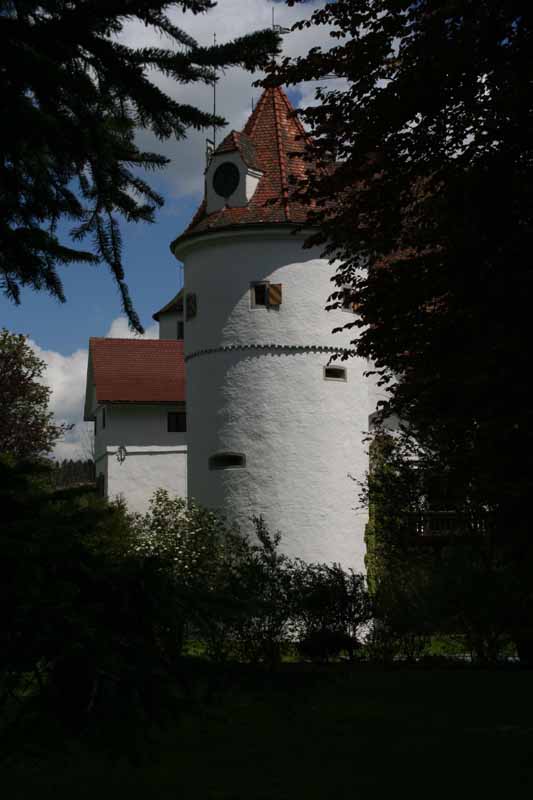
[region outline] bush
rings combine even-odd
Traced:
[[[157,720],[171,707],[176,677],[174,643],[172,586],[157,563],[138,551],[128,518],[122,506],[108,506],[93,495],[79,491],[53,492],[46,488],[46,475],[40,466],[0,460],[0,500],[4,514],[0,535],[0,600],[3,614],[0,632],[0,679],[5,700],[26,695],[21,711],[25,713],[43,705],[73,731],[102,723],[109,727],[114,719],[121,727],[127,719]]]
[[[351,571],[345,571],[339,565],[309,564],[299,562],[293,578],[295,601],[295,615],[299,652],[305,657],[324,661],[345,651],[349,659],[353,660],[358,654],[360,647],[360,638],[371,617],[371,608],[364,577]]]
[[[245,597],[244,613],[236,620],[234,631],[237,656],[242,660],[252,663],[263,663],[274,667],[281,659],[283,645],[290,639],[295,606],[294,587],[294,561],[279,552],[280,534],[271,535],[261,517],[254,517],[252,521],[255,529],[256,541],[248,545],[245,556],[239,565],[238,580]]]
[[[371,614],[363,577],[343,570],[337,565],[308,565],[279,553],[281,534],[270,534],[261,516],[252,518],[254,538],[245,537],[236,529],[228,527],[224,519],[190,501],[170,498],[167,492],[160,490],[154,494],[148,514],[131,517],[139,551],[147,558],[158,557],[160,565],[174,584],[176,626],[182,633],[174,646],[181,651],[187,639],[192,640],[213,660],[219,663],[231,657],[250,663],[273,666],[280,661],[284,646],[291,642],[308,639],[306,654],[317,653],[311,657],[328,658],[345,651],[354,659],[359,646],[359,633]]]
[[[136,549],[144,558],[157,564],[157,569],[172,584],[173,612],[175,618],[176,638],[174,645],[176,653],[181,653],[187,639],[201,640],[208,656],[217,661],[226,660],[233,646],[232,637],[237,619],[243,615],[248,601],[238,576],[249,554],[249,543],[237,530],[229,527],[223,517],[200,506],[192,500],[188,502],[181,498],[171,498],[166,490],[157,490],[151,500],[149,511],[143,515],[133,515],[130,519],[137,544]]]

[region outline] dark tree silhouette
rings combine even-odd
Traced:
[[[4,328],[0,332],[0,453],[9,453],[17,459],[37,458],[50,453],[58,439],[65,433],[69,426],[54,424],[52,413],[47,410],[51,390],[40,382],[46,367],[45,362],[38,358],[23,335],[11,334]]]
[[[302,114],[315,138],[309,154],[318,167],[302,191],[320,231],[309,241],[325,245],[327,255],[341,259],[336,284],[350,286],[361,318],[352,320],[358,355],[370,358],[383,381],[392,383],[385,414],[398,413],[428,452],[434,451],[448,501],[458,506],[468,503],[493,510],[503,531],[527,529],[533,480],[533,408],[530,397],[530,300],[533,290],[533,60],[533,7],[524,0],[448,0],[440,2],[433,0],[337,0],[315,11],[310,20],[295,27],[330,25],[330,35],[338,40],[330,51],[315,47],[305,56],[273,65],[267,82],[295,83],[334,76],[346,80],[345,87],[325,82],[318,93],[320,102]]]
[[[151,82],[148,71],[156,69],[181,83],[213,82],[216,68],[240,65],[249,70],[263,66],[278,49],[279,36],[271,30],[254,33],[222,45],[205,48],[170,20],[171,9],[204,13],[216,5],[212,0],[183,0],[171,3],[159,0],[0,0],[0,90],[6,123],[0,129],[0,281],[7,296],[19,303],[21,286],[48,291],[62,302],[65,298],[56,266],[76,262],[94,263],[107,262],[119,287],[125,312],[133,329],[143,331],[129,296],[122,263],[119,220],[153,222],[155,209],[164,201],[141,176],[141,168],[151,170],[163,167],[169,160],[161,155],[140,150],[134,138],[137,128],[149,128],[159,139],[183,138],[190,127],[200,129],[224,120],[172,99]],[[136,20],[166,36],[167,47],[129,47],[117,39],[127,21]],[[62,219],[73,223],[74,240],[92,239],[91,251],[80,250],[58,240],[57,225]]]

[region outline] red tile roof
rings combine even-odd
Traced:
[[[236,208],[225,208],[207,215],[205,199],[185,232],[172,243],[171,248],[193,235],[216,229],[245,225],[289,223],[304,223],[308,214],[304,205],[290,201],[291,180],[305,178],[307,167],[301,155],[309,138],[299,120],[294,114],[294,108],[281,88],[276,87],[266,89],[241,133],[231,132],[214,152],[220,153],[238,150],[248,165],[264,173],[248,206]]]
[[[254,143],[246,134],[241,132],[231,131],[219,146],[216,151],[217,154],[228,152],[239,152],[245,164],[252,169],[262,171],[262,165],[259,159]]]
[[[104,338],[90,338],[89,351],[97,402],[164,402],[173,403],[185,401],[185,370],[183,350],[183,341]]]

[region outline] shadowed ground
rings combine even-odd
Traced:
[[[127,758],[106,759],[93,748],[57,741],[46,755],[27,740],[28,753],[2,768],[1,788],[6,798],[66,798],[193,798],[200,800],[272,800],[377,797],[402,794],[418,797],[503,797],[533,789],[533,673],[511,668],[490,671],[465,668],[434,670],[411,668],[378,671],[360,667],[348,672],[335,666],[323,668],[287,665],[281,673],[271,674],[243,671],[237,682],[230,680],[214,702],[183,714],[180,721],[169,728],[158,742],[139,745],[143,758],[136,767]]]

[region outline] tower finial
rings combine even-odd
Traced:
[[[275,24],[275,8],[273,4],[272,9],[272,30],[280,35],[284,35],[289,33],[292,31],[288,28],[284,27],[280,25]],[[275,55],[272,60],[275,62]]]
[[[216,115],[216,68],[213,83],[213,117],[217,116]],[[213,122],[213,150],[217,149],[216,148],[216,124],[214,119]],[[215,47],[216,45],[216,33],[213,33],[213,41]]]

